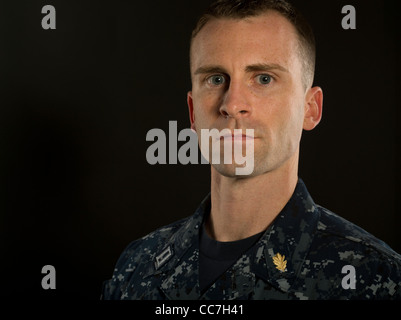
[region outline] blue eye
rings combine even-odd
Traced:
[[[212,76],[211,76],[207,79],[208,83],[212,84],[213,85],[220,85],[225,83],[225,79],[224,76],[220,75],[214,75]]]
[[[272,77],[270,75],[266,74],[262,74],[257,76],[258,82],[263,85],[267,85],[268,84],[272,81]]]

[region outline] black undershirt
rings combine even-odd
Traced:
[[[199,278],[200,290],[202,293],[217,280],[218,277],[222,275],[225,271],[235,263],[241,255],[256,243],[264,232],[259,233],[248,238],[236,241],[228,242],[219,242],[209,237],[203,225],[200,235],[200,248],[199,271]]]

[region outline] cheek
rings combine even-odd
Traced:
[[[284,144],[288,146],[298,143],[302,132],[303,122],[303,110],[299,103],[297,105],[292,101],[288,99],[281,100],[274,100],[269,101],[270,107],[266,108],[264,113],[264,117],[266,120],[264,126],[268,136],[275,140],[280,144]]]
[[[265,129],[271,132],[281,131],[282,128],[287,126],[291,122],[293,117],[290,104],[288,100],[280,98],[275,98],[271,97],[268,99],[264,99],[260,102],[256,108],[253,108],[254,117],[253,117],[256,122],[262,122]]]
[[[214,94],[209,94],[211,93],[205,94],[198,93],[192,97],[194,97],[194,108],[195,122],[199,125],[204,124],[209,121],[213,120],[215,116],[218,116],[218,110],[219,98]]]
[[[292,107],[290,112],[288,112],[287,116],[284,120],[283,125],[284,128],[283,133],[286,137],[290,149],[296,148],[299,144],[302,133],[303,123],[303,117],[302,106],[297,105]]]

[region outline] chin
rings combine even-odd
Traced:
[[[248,178],[257,175],[255,170],[253,170],[253,172],[249,174],[237,174],[236,169],[239,168],[243,168],[245,167],[241,165],[237,165],[229,164],[231,165],[225,164],[214,164],[213,167],[219,174],[225,177],[231,178],[235,178],[239,179],[244,178]]]

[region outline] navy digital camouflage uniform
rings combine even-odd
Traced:
[[[205,208],[211,207],[209,194],[192,216],[155,231],[144,237],[131,243],[121,255],[116,265],[112,278],[104,283],[102,295],[102,299],[184,299],[188,300],[201,299],[225,300],[230,299],[401,299],[401,256],[395,252],[387,245],[359,227],[314,203],[303,182],[300,178],[293,195],[281,212],[254,246],[247,251],[201,295],[199,288],[199,234],[206,212]],[[355,288],[343,289],[342,280],[347,274],[342,272],[342,268],[348,264],[355,268]],[[278,253],[284,255],[287,262],[285,270],[278,270],[272,259]]]

